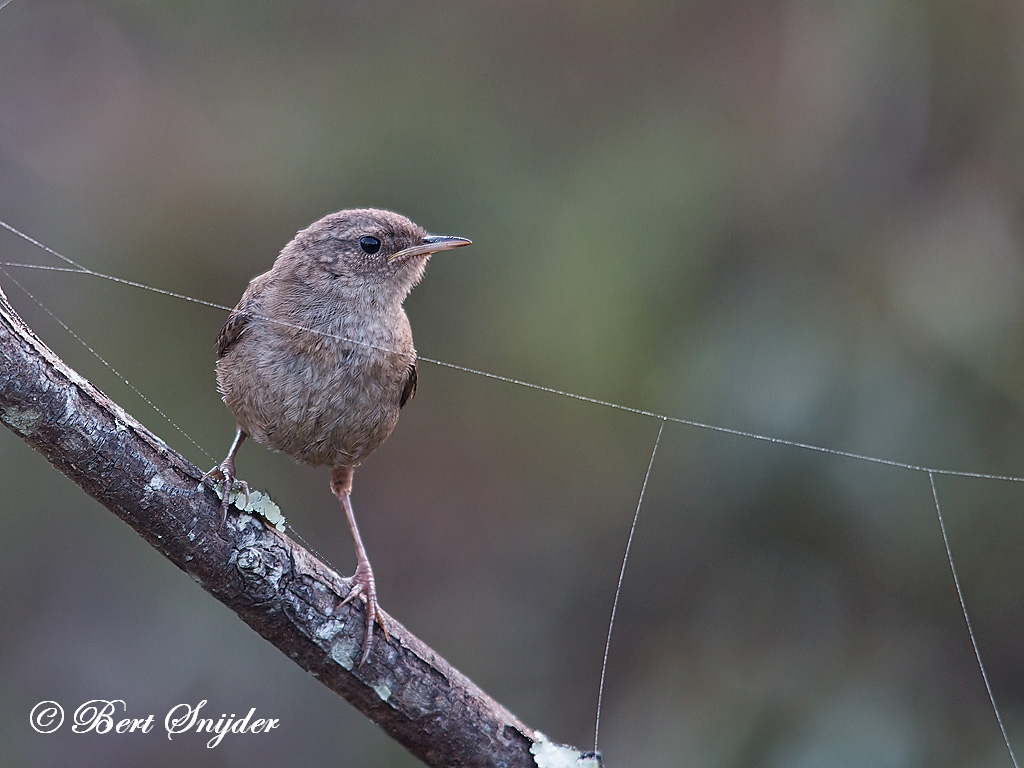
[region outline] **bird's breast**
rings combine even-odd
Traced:
[[[318,465],[357,464],[384,441],[397,423],[402,393],[415,352],[407,318],[399,308],[399,314],[354,318],[342,314],[314,324],[267,325],[262,334],[254,334],[230,353],[248,358],[218,366],[218,378],[225,400],[242,427],[259,442],[303,462]]]

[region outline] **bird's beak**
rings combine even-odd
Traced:
[[[406,260],[416,256],[427,255],[471,244],[470,239],[454,236],[428,235],[423,238],[422,243],[399,251],[388,258],[389,262],[397,259]]]

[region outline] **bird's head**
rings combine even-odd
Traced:
[[[282,252],[275,266],[275,271],[291,271],[296,278],[311,284],[326,282],[328,290],[364,295],[379,301],[397,300],[401,302],[422,277],[429,257],[434,253],[470,244],[470,240],[460,237],[433,235],[402,215],[380,209],[351,209],[329,214],[298,233]]]

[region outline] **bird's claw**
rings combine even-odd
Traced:
[[[362,596],[366,603],[366,625],[364,637],[363,650],[359,666],[363,666],[367,660],[372,647],[374,623],[380,626],[386,641],[390,641],[390,634],[384,619],[384,612],[380,609],[377,599],[375,582],[372,570],[368,561],[358,563],[356,573],[352,576],[350,590],[339,606],[343,606]]]
[[[201,483],[208,479],[212,479],[222,484],[221,513],[221,522],[219,530],[223,530],[226,523],[228,511],[231,506],[232,491],[237,487],[244,496],[246,506],[249,502],[250,491],[246,480],[236,480],[234,463],[230,458],[205,473],[201,479]]]

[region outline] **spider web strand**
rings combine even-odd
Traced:
[[[604,688],[612,634],[626,567],[644,496],[655,458],[667,419],[662,418],[641,488],[638,501],[628,535],[613,601],[609,622],[601,668],[594,735],[594,752],[598,753],[598,739]]]
[[[968,612],[953,557],[937,492],[934,472],[928,472],[934,506],[939,524],[947,558],[957,595],[975,656],[990,703],[1014,768],[1020,768],[1018,763],[992,689]]]

